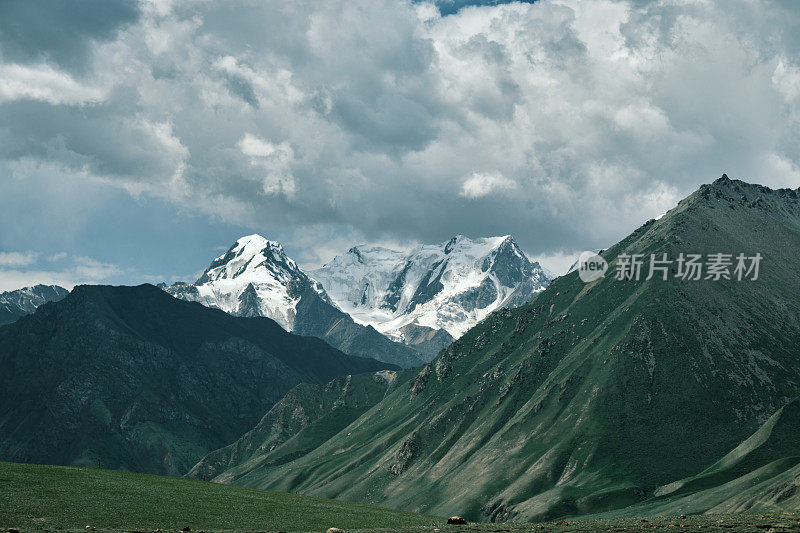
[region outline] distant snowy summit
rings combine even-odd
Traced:
[[[359,323],[370,325],[391,338],[411,343],[421,332],[443,330],[456,339],[496,309],[518,306],[529,301],[549,284],[551,278],[541,266],[527,257],[511,236],[472,239],[459,235],[446,242],[436,245],[421,245],[407,252],[372,246],[357,246],[318,269],[310,272],[311,276],[321,283],[332,300]]]
[[[273,319],[288,331],[293,331],[298,302],[311,290],[325,301],[330,302],[321,285],[308,277],[291,258],[287,257],[281,244],[255,234],[239,238],[226,253],[216,258],[194,284],[178,283],[164,289],[172,295],[185,300],[196,301],[210,307],[215,307],[237,316],[250,317],[264,316]]]

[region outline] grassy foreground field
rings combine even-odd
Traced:
[[[442,517],[434,517],[346,502],[175,478],[96,469],[5,463],[0,462],[0,529],[85,531],[86,525],[97,531],[177,531],[188,526],[193,531],[325,532],[329,527],[338,527],[350,533],[383,532],[399,533],[468,531],[479,532],[566,531],[579,532],[602,531],[673,531],[680,530],[737,532],[744,531],[800,531],[800,514],[796,512],[752,515],[729,515],[565,521],[536,524],[472,524],[465,526],[446,526]]]
[[[0,463],[0,527],[20,529],[83,529],[87,525],[102,529],[137,530],[177,530],[187,526],[194,530],[304,531],[323,531],[334,526],[344,529],[360,527],[394,528],[441,523],[443,519],[345,502],[169,477],[155,476],[108,470],[8,463]]]

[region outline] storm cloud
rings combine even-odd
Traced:
[[[190,212],[285,239],[312,251],[307,261],[327,259],[332,230],[339,240],[442,242],[457,232],[474,236],[511,233],[532,256],[605,246],[674,205],[684,195],[724,173],[775,187],[800,187],[798,108],[800,101],[800,9],[794,2],[561,0],[524,3],[441,1],[436,3],[380,0],[179,2],[156,0],[138,2],[2,3],[0,17],[0,168],[15,169],[2,180],[26,180],[26,169],[35,168],[40,181],[44,167],[54,184],[66,175],[117,187],[139,198],[154,198]]]
[[[90,59],[94,44],[113,38],[120,27],[135,21],[139,12],[136,3],[128,0],[58,0],[46,2],[38,2],[27,0],[4,0],[0,5],[0,47],[4,60],[14,62],[51,61],[63,68],[81,71]]]

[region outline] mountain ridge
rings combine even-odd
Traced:
[[[67,295],[69,291],[57,285],[47,285],[37,284],[37,285],[0,293],[0,326],[14,322],[21,317],[35,312],[36,308],[48,302],[61,300]]]
[[[348,356],[319,339],[291,334],[269,318],[236,318],[224,312],[173,298],[154,286],[145,284],[135,287],[77,286],[64,300],[39,306],[36,312],[0,329],[0,456],[5,460],[91,466],[98,465],[150,473],[181,475],[207,453],[233,441],[252,426],[295,385],[302,382],[325,384],[337,376],[397,367],[369,359]]]
[[[350,375],[338,378],[324,385],[302,383],[296,386],[267,412],[255,427],[233,443],[204,457],[185,476],[197,479],[214,478],[225,472],[225,478],[217,478],[218,482],[230,483],[235,482],[238,470],[244,471],[258,464],[279,464],[331,437],[376,404],[392,390],[406,382],[411,372],[380,371],[373,374]]]

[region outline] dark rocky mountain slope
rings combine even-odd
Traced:
[[[206,456],[189,472],[188,477],[212,479],[225,471],[225,476],[217,480],[226,483],[235,482],[238,474],[248,472],[258,465],[285,463],[323,443],[381,401],[390,391],[406,382],[415,373],[411,371],[399,372],[386,370],[373,373],[343,376],[323,385],[301,383],[294,388],[271,409],[254,428],[235,442]]]
[[[150,284],[136,287],[78,286],[62,301],[43,305],[34,313],[0,329],[0,459],[11,461],[101,466],[145,472],[182,475],[207,453],[233,441],[255,425],[271,406],[300,382],[323,385],[338,376],[396,367],[370,359],[348,356],[319,339],[290,334],[269,318],[240,318],[194,303],[177,300]]]

